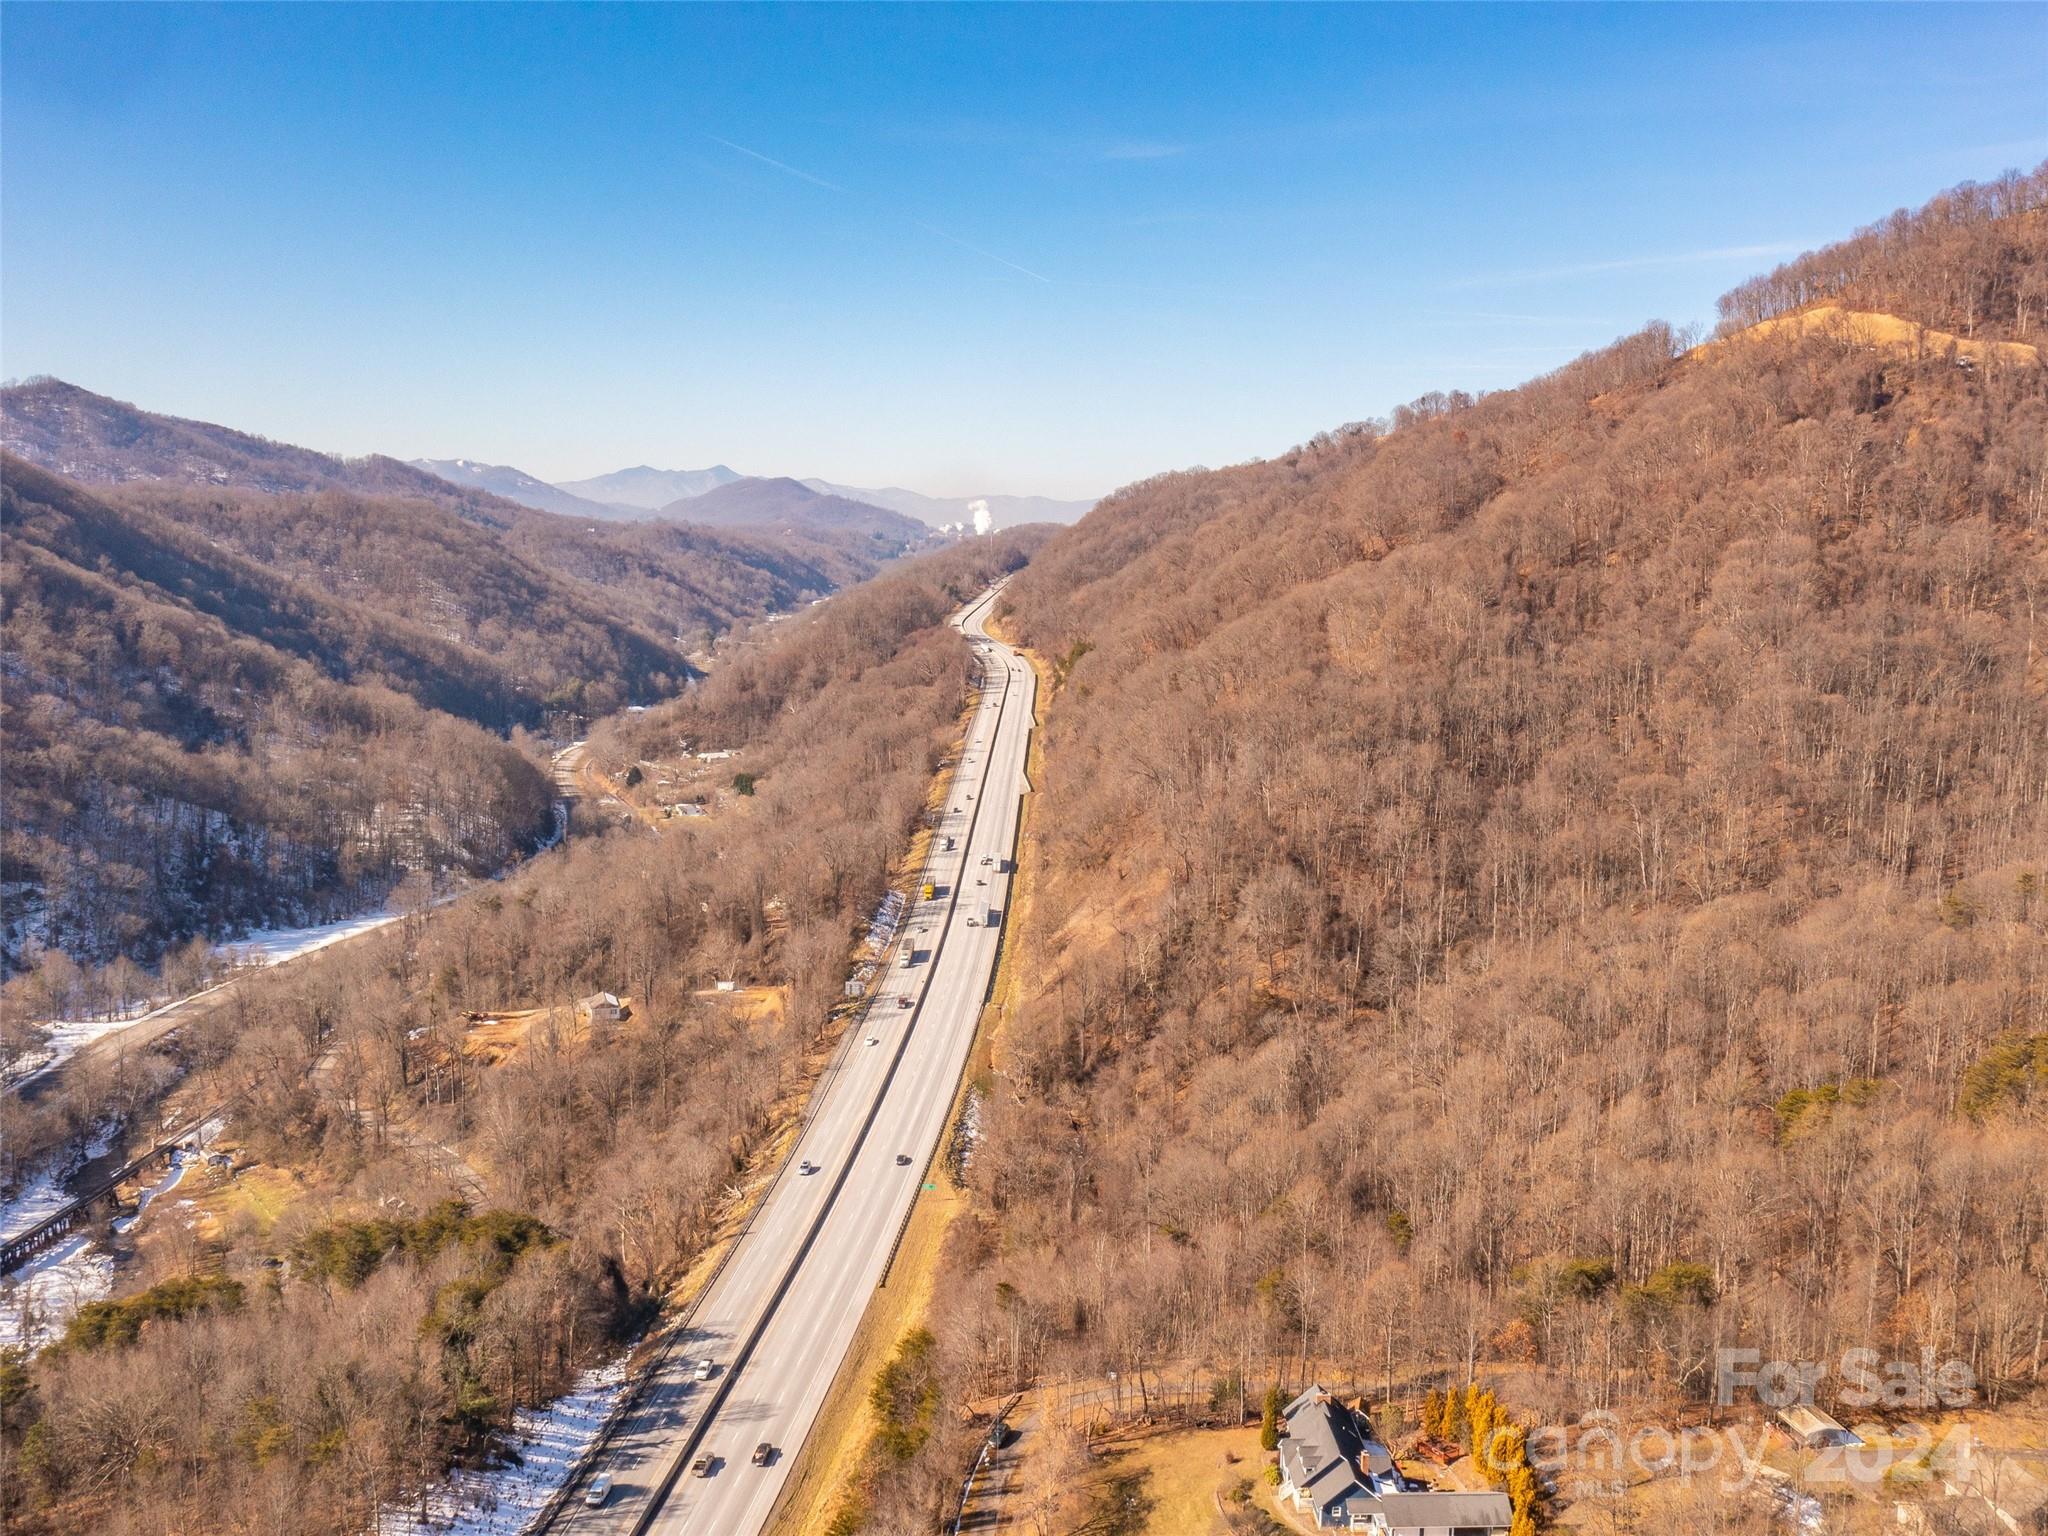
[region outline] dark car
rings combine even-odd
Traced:
[[[909,1166],[912,1162],[912,1158],[907,1154],[898,1153],[895,1160],[898,1166]]]
[[[768,1466],[775,1456],[775,1447],[769,1442],[764,1441],[757,1444],[752,1455],[752,1464],[756,1466]]]

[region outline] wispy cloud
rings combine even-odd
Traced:
[[[1034,270],[967,241],[944,230],[919,220],[918,227],[961,248],[1043,283],[1051,284],[1052,279]]]
[[[824,189],[843,194],[847,193],[847,188],[745,146],[715,135],[706,135],[711,141],[733,151],[765,164],[788,175]]]
[[[1101,158],[1114,161],[1153,161],[1177,157],[1187,152],[1187,145],[1166,142],[1137,140],[1115,142],[1101,151]]]
[[[1548,282],[1608,273],[1778,258],[1795,255],[1812,248],[1810,243],[1778,242],[1573,264],[1459,279],[1439,285],[1445,290],[1463,290]]]

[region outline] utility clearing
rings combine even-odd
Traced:
[[[1709,361],[1737,342],[1809,335],[1835,336],[1855,344],[1906,350],[1918,355],[1943,355],[1953,348],[1957,357],[1979,365],[1990,360],[2010,365],[2040,365],[2039,348],[2026,343],[1972,339],[1921,326],[1890,314],[1850,310],[1825,302],[1781,315],[1695,348],[1690,356]]]

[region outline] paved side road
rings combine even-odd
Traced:
[[[994,589],[958,613],[952,622],[983,655],[984,682],[933,846],[955,839],[955,851],[933,855],[934,898],[915,901],[901,931],[914,963],[893,956],[876,999],[811,1108],[809,1124],[654,1382],[590,1472],[611,1475],[613,1490],[601,1509],[585,1505],[580,1487],[550,1530],[685,1536],[752,1536],[765,1526],[841,1363],[935,1155],[992,978],[1012,881],[1005,864],[1015,850],[1036,679],[1028,664],[985,632]],[[709,1455],[711,1475],[695,1476],[691,1462]],[[697,1381],[696,1364],[715,1361],[712,1379]],[[772,1447],[765,1466],[752,1464],[756,1446]]]

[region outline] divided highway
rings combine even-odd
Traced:
[[[982,628],[999,588],[990,590],[951,620],[984,655],[982,689],[934,838],[926,875],[936,894],[913,902],[865,1021],[856,1023],[814,1098],[802,1135],[649,1387],[547,1530],[625,1536],[751,1536],[764,1528],[890,1259],[897,1236],[931,1168],[995,969],[1008,900],[1035,698],[1032,668]],[[604,1504],[590,1508],[584,1493],[599,1474],[613,1480]],[[762,1442],[774,1448],[764,1466],[752,1460]],[[698,1475],[694,1464],[708,1455],[709,1475]],[[715,1363],[709,1379],[697,1379],[706,1359]]]

